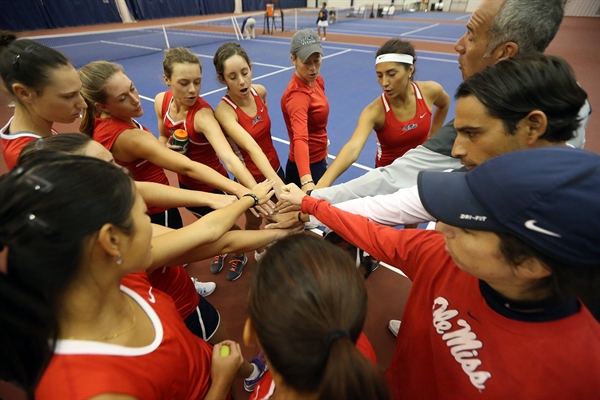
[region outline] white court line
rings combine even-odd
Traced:
[[[163,49],[156,48],[138,45],[137,45],[122,43],[107,41],[102,40],[101,43],[105,43],[110,44],[121,46],[138,48],[147,49],[155,51],[162,51]]]
[[[449,38],[442,38],[434,36],[428,36],[434,39],[426,39],[426,36],[421,37],[417,35],[410,38],[417,40],[428,42],[439,43],[455,43],[457,39]],[[365,32],[360,35],[371,37],[384,38],[389,38],[390,36],[385,34],[381,32]],[[340,31],[332,32],[333,33],[344,35],[351,35],[356,34],[351,32],[345,33],[340,33]],[[353,43],[346,43],[350,45],[356,45]],[[362,44],[359,46],[368,46]],[[376,47],[381,47],[379,46],[373,46]]]
[[[252,65],[257,65],[270,67],[275,68],[284,69],[288,69],[288,67],[277,65],[261,63],[256,62],[252,62]],[[215,56],[206,55],[198,53],[194,53],[197,55],[202,58],[213,59],[214,57]]]
[[[414,33],[429,29],[440,25],[441,24],[438,23],[434,24],[424,27],[410,31],[404,33],[399,36],[405,36]]]
[[[438,58],[432,57],[428,57],[422,56],[418,58],[420,59],[419,60],[423,59],[427,60],[443,62],[454,63],[458,64],[458,60],[451,60]]]
[[[355,163],[351,164],[351,165],[360,169],[362,169],[366,171],[371,171],[373,168],[365,166],[361,164]],[[272,140],[288,145],[291,143],[287,140],[282,139],[272,136]],[[333,159],[337,157],[328,153],[328,158]]]
[[[323,57],[323,59],[325,59],[333,57],[347,53],[352,51],[352,49],[348,49],[335,53],[331,54]]]
[[[468,18],[472,15],[471,14],[467,14],[469,15],[466,15],[455,18],[455,20],[460,20]]]

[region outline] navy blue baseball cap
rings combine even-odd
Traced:
[[[418,179],[419,194],[425,208],[434,218],[450,225],[467,229],[512,233],[539,251],[568,265],[600,266],[600,156],[590,152],[566,147],[548,147],[512,152],[490,159],[468,173],[420,172]]]

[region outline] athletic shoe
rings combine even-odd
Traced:
[[[397,337],[401,322],[400,320],[390,320],[388,326],[389,330]]]
[[[199,281],[196,277],[191,277],[191,279],[193,283],[198,294],[202,296],[202,297],[206,297],[213,293],[216,288],[216,283],[212,282],[203,282]]]
[[[232,257],[232,260],[228,263],[231,265],[230,269],[227,274],[226,279],[230,281],[234,281],[238,279],[242,275],[243,269],[247,262],[247,258],[245,254],[241,256],[236,256]]]
[[[324,37],[320,40],[325,41],[326,41],[326,38]]]
[[[263,355],[261,351],[256,357],[251,360],[251,364],[255,364],[258,369],[259,373],[257,377],[253,379],[244,379],[244,389],[248,392],[252,392],[254,388],[266,372],[267,372],[269,368]]]
[[[222,269],[224,265],[225,257],[228,255],[226,254],[215,256],[211,264],[210,268],[211,272],[215,274],[219,273]]]

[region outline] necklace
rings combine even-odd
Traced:
[[[132,302],[129,296],[128,295],[124,295],[126,298],[130,307],[132,315],[132,323],[130,327],[124,330],[113,335],[106,336],[98,339],[94,338],[80,338],[70,337],[67,339],[72,340],[76,339],[79,340],[85,340],[104,341],[111,340],[131,331],[135,326],[136,324],[136,318],[135,313]]]

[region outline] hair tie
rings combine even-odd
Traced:
[[[330,348],[334,341],[335,341],[340,338],[344,338],[344,337],[349,339],[351,338],[350,334],[347,330],[343,329],[333,329],[327,336],[324,342],[328,353],[330,350]]]

